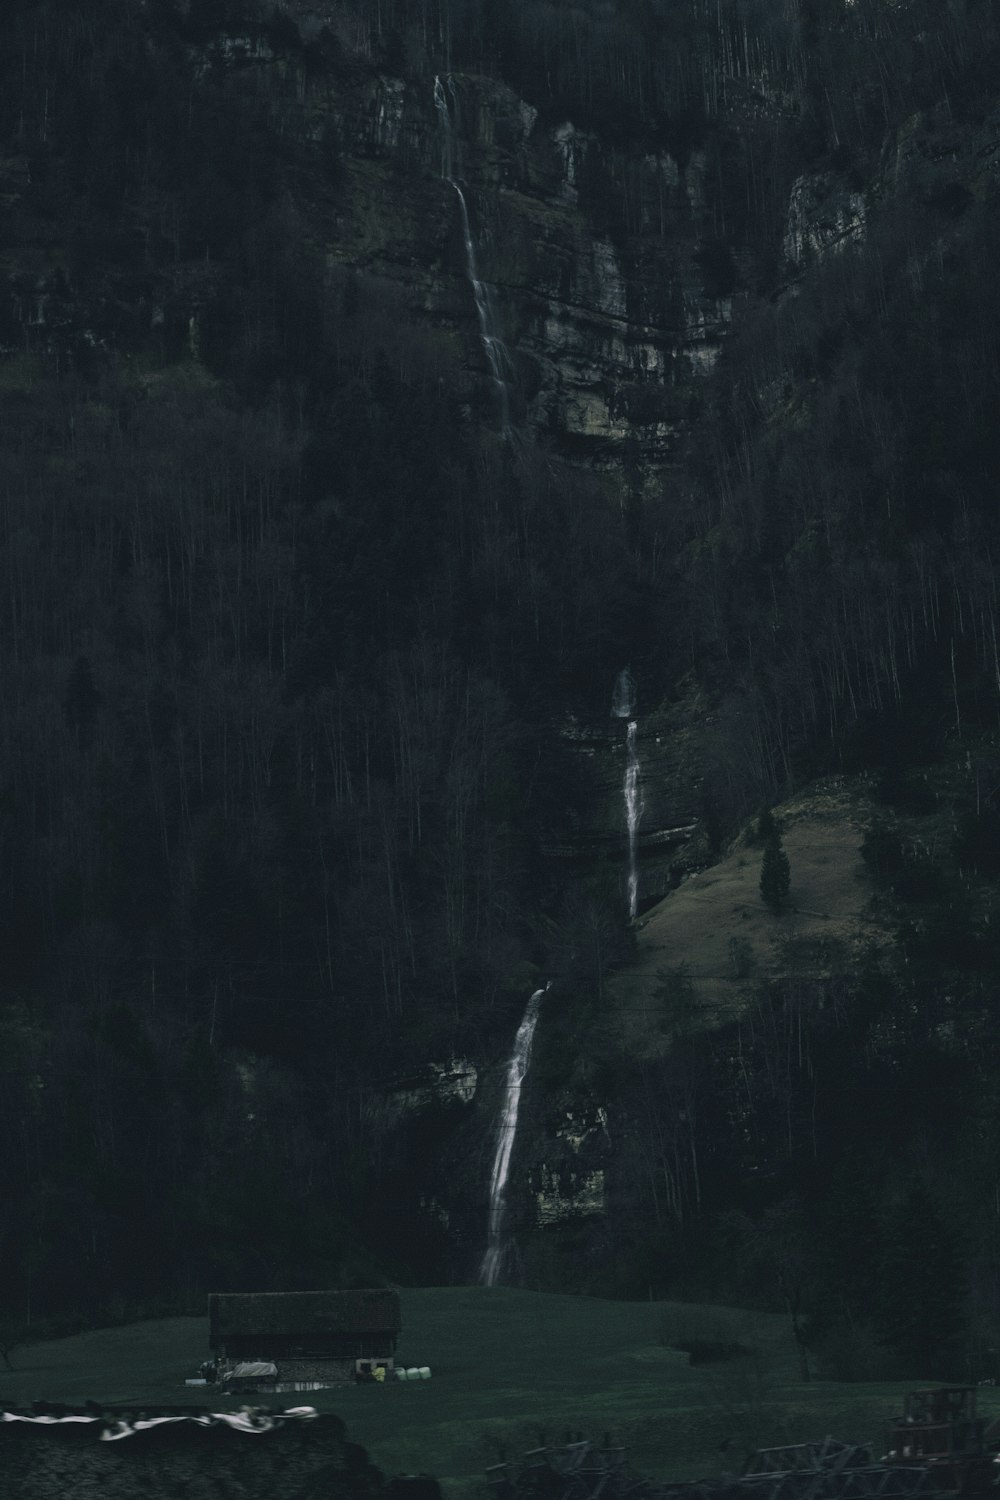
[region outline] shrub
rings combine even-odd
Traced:
[[[706,1325],[700,1313],[687,1318],[683,1313],[674,1315],[661,1326],[658,1340],[662,1346],[686,1353],[691,1366],[726,1362],[749,1356],[754,1352],[750,1347],[733,1338],[722,1320],[713,1320]]]
[[[749,1355],[752,1351],[745,1345],[737,1341],[724,1341],[704,1339],[684,1339],[671,1346],[689,1354],[689,1364],[693,1366],[724,1362]]]

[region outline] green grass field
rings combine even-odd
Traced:
[[[786,1319],[742,1310],[671,1303],[627,1303],[497,1288],[402,1289],[401,1363],[431,1366],[432,1379],[261,1398],[272,1405],[308,1403],[343,1416],[351,1438],[362,1443],[385,1473],[424,1471],[438,1475],[452,1496],[467,1494],[481,1483],[486,1466],[546,1441],[559,1442],[569,1433],[626,1443],[634,1469],[661,1478],[692,1478],[738,1468],[747,1448],[826,1435],[874,1443],[878,1455],[887,1422],[914,1384],[801,1383]],[[35,1399],[213,1403],[209,1394],[182,1384],[207,1354],[207,1319],[175,1318],[98,1331],[21,1348],[12,1355],[13,1370],[0,1373],[0,1396],[24,1403]],[[752,1346],[751,1357],[696,1368],[663,1340],[694,1336]],[[1000,1412],[1000,1390],[983,1389],[979,1407],[990,1418]],[[234,1407],[240,1399],[229,1397],[213,1404]],[[933,1370],[921,1384],[941,1383]]]

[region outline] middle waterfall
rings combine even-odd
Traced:
[[[542,999],[549,984],[532,993],[517,1033],[509,1063],[491,1178],[487,1249],[480,1270],[480,1282],[488,1287],[496,1284],[510,1247],[509,1237],[505,1230],[506,1208],[506,1189],[519,1112],[521,1088],[528,1069],[533,1038]]]
[[[456,151],[451,112],[441,76],[435,76],[433,96],[442,131],[442,176],[454,190],[459,199],[466,266],[466,275],[472,289],[479,327],[481,344],[486,358],[497,399],[501,430],[505,437],[510,434],[509,387],[507,378],[511,364],[507,349],[498,333],[490,289],[479,275],[477,257],[466,196],[455,174]],[[454,102],[455,97],[453,83],[449,76],[448,89]]]
[[[627,734],[627,759],[624,791],[629,853],[628,894],[630,920],[637,916],[638,896],[638,876],[636,846],[638,825],[642,810],[642,805],[639,787],[639,763],[637,747],[637,722],[633,720],[628,723]]]
[[[638,897],[637,832],[643,808],[639,783],[639,760],[637,746],[637,721],[631,718],[635,707],[635,682],[626,667],[618,674],[613,691],[611,712],[613,717],[628,719],[626,742],[626,769],[624,785],[624,796],[628,845],[628,899],[630,920],[637,916]]]

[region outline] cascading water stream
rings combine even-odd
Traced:
[[[628,898],[630,919],[634,919],[638,911],[637,829],[643,811],[639,785],[639,762],[637,746],[637,722],[631,719],[635,702],[635,684],[628,670],[624,668],[617,677],[613,691],[611,712],[614,717],[629,719],[626,741],[627,754],[624,793],[626,820],[628,835]]]
[[[481,344],[486,358],[497,399],[502,433],[507,436],[510,432],[508,373],[512,364],[507,349],[496,330],[496,322],[490,291],[479,275],[476,251],[466,197],[455,175],[455,152],[451,110],[439,75],[435,76],[433,95],[442,130],[442,176],[455,191],[460,205],[467,278],[472,289],[479,327]],[[454,87],[449,77],[449,90],[454,101]]]
[[[490,1185],[490,1199],[487,1247],[480,1270],[480,1282],[487,1286],[495,1285],[509,1251],[509,1238],[505,1231],[506,1207],[506,1189],[518,1118],[521,1090],[529,1065],[532,1042],[542,1000],[549,984],[532,993],[515,1038],[514,1046],[508,1066],[504,1099],[499,1125]]]
[[[452,183],[454,171],[454,156],[451,117],[443,86],[439,75],[435,75],[433,90],[434,104],[440,120],[442,129],[442,164],[441,177]]]
[[[628,892],[630,920],[637,916],[638,894],[638,877],[636,851],[637,831],[642,809],[642,804],[639,788],[639,762],[636,742],[637,736],[637,721],[629,721],[627,732],[627,762],[624,788],[629,854]]]

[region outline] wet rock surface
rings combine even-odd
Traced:
[[[700,803],[699,728],[690,710],[668,708],[635,715],[639,810],[636,844],[640,905],[670,889],[686,871],[698,865],[704,857],[700,836]],[[598,860],[620,860],[624,879],[628,856],[628,841],[625,785],[628,763],[628,719],[608,716],[590,717],[568,715],[556,726],[560,739],[586,779],[588,792],[585,809],[558,838],[543,844],[543,854],[565,866]]]

